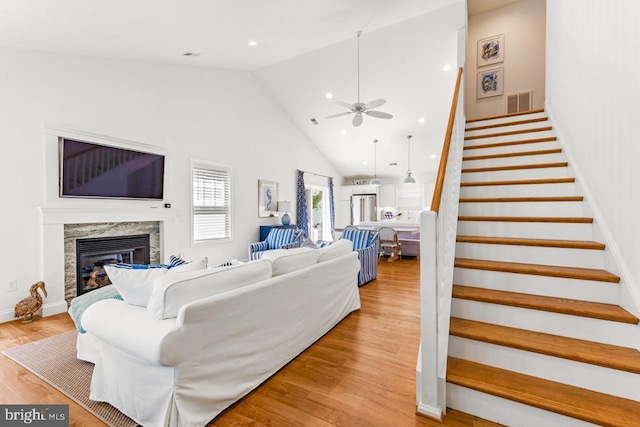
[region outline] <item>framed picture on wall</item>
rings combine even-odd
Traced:
[[[503,67],[492,69],[479,71],[477,74],[477,99],[486,98],[496,96],[503,95],[504,81],[504,76]]]
[[[278,216],[277,206],[278,194],[278,182],[263,180],[258,180],[258,195],[259,213],[259,217],[269,217]]]
[[[504,61],[504,53],[505,49],[504,42],[504,33],[499,35],[493,36],[478,40],[477,53],[477,67],[479,67],[501,63]]]

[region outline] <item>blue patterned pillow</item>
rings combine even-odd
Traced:
[[[306,247],[314,249],[316,249],[319,247],[315,244],[314,244],[312,240],[306,237],[303,237],[301,242],[300,247]]]
[[[174,267],[185,264],[188,262],[179,257],[174,255],[171,255],[170,258],[170,267],[168,268]]]
[[[121,268],[123,269],[142,270],[158,268],[163,268],[168,269],[172,267],[170,265],[162,264],[139,264],[119,263],[110,264],[111,267]]]

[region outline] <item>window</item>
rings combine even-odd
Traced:
[[[222,240],[229,240],[231,236],[231,224],[230,179],[231,171],[230,167],[211,163],[192,161],[192,239],[194,243],[201,243]]]

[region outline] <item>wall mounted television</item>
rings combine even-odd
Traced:
[[[164,156],[162,155],[82,141],[61,138],[60,145],[60,197],[159,200],[163,200],[164,176]]]

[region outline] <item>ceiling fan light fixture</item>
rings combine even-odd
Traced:
[[[372,117],[384,119],[390,119],[394,117],[392,115],[384,112],[371,110],[386,103],[386,100],[382,99],[378,99],[365,103],[360,102],[360,41],[361,31],[356,32],[357,40],[357,102],[352,104],[339,101],[334,101],[334,103],[350,110],[350,111],[327,116],[326,119],[339,117],[351,114],[355,114],[352,123],[355,128],[361,125],[363,121],[363,113]]]

